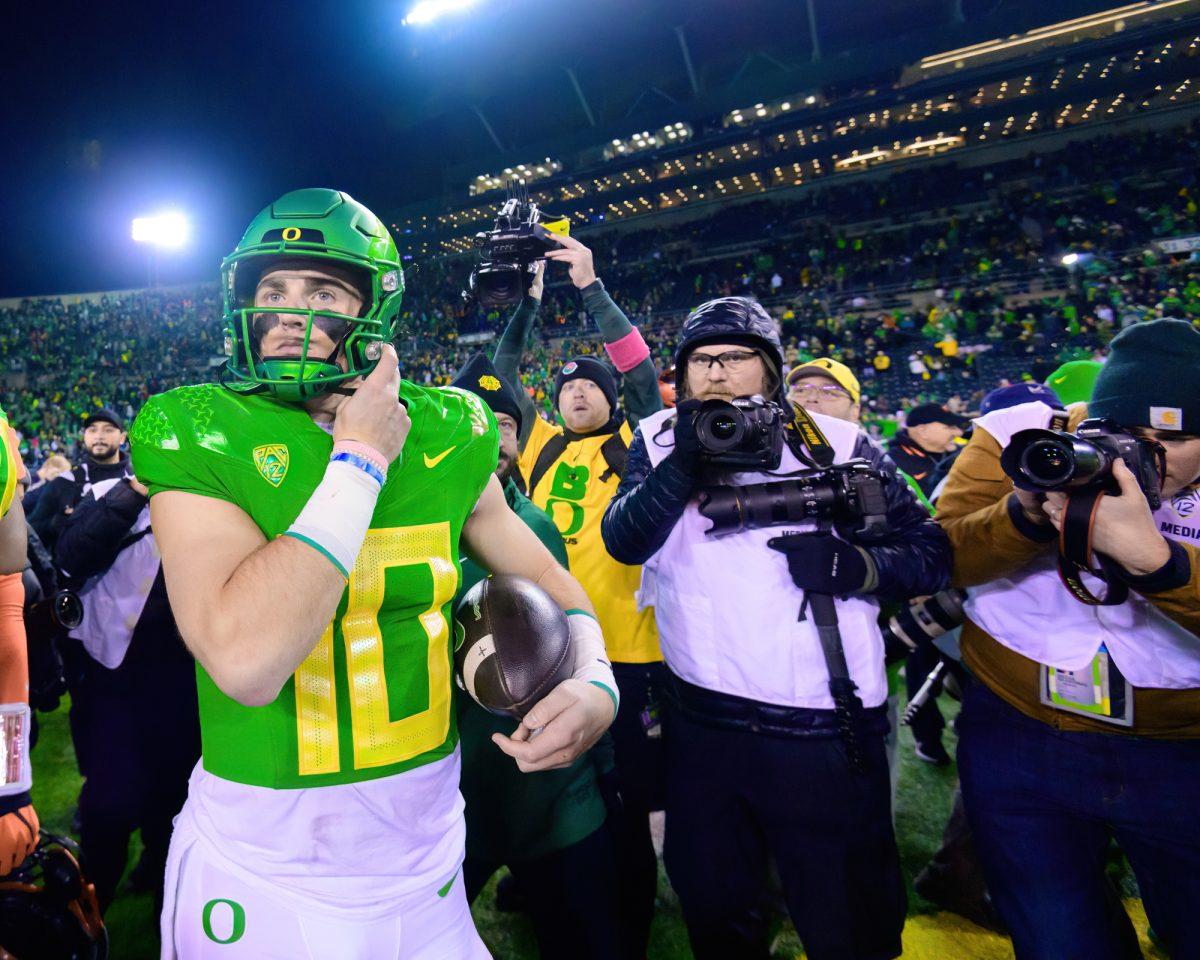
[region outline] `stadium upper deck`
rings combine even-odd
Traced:
[[[491,225],[507,177],[523,177],[533,185],[533,198],[550,213],[569,216],[575,226],[603,225],[767,191],[794,188],[832,175],[1077,128],[1085,124],[1145,117],[1145,123],[1188,122],[1200,107],[1200,16],[1188,2],[1179,18],[1109,23],[1099,34],[1062,49],[1045,39],[1004,49],[961,54],[960,68],[945,76],[946,64],[934,56],[897,75],[892,85],[843,96],[814,90],[691,122],[680,121],[597,146],[573,158],[548,157],[474,178],[470,199],[447,211],[444,198],[410,206],[387,217],[403,253],[410,259],[469,252],[474,233]]]

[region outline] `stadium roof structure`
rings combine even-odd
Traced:
[[[932,0],[880,3],[869,0],[744,0],[620,0],[552,5],[531,0],[485,4],[444,24],[410,32],[406,78],[414,83],[395,131],[398,140],[434,144],[443,158],[441,195],[462,198],[467,185],[479,177],[533,162],[545,163],[598,144],[629,139],[634,132],[653,131],[808,91],[840,95],[899,80],[904,68],[940,51],[971,48],[1069,18],[1095,18],[1115,5],[1089,0]],[[1195,5],[1194,0],[1160,0],[1152,6]],[[395,197],[398,205],[425,197]]]

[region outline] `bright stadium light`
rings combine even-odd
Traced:
[[[1061,262],[1063,265],[1068,267],[1073,266],[1079,261],[1080,257],[1078,253],[1067,253],[1061,257]]]
[[[449,13],[460,12],[474,5],[478,0],[420,0],[409,11],[402,23],[407,26],[420,26],[428,24]]]
[[[167,212],[153,216],[134,218],[132,222],[132,239],[137,242],[149,244],[157,248],[175,249],[183,246],[189,240],[191,231],[189,221],[179,212]]]

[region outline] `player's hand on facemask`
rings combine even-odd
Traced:
[[[384,344],[382,355],[375,368],[359,385],[351,397],[339,406],[335,416],[333,432],[334,441],[351,440],[366,444],[377,450],[390,463],[399,456],[411,426],[407,411],[399,398],[400,378],[397,355],[392,345]]]
[[[613,699],[597,685],[573,678],[563,681],[529,711],[510,737],[495,733],[492,739],[503,752],[516,759],[518,767],[524,773],[567,767],[598,740],[614,719]]]

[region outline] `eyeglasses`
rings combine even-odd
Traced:
[[[697,371],[708,371],[713,363],[717,363],[725,370],[732,373],[740,369],[748,362],[758,356],[754,351],[728,351],[718,355],[711,355],[694,352],[689,355],[687,362],[689,369]]]
[[[833,399],[841,397],[851,399],[850,394],[840,387],[834,384],[807,384],[791,387],[789,393],[794,396],[809,399]]]

